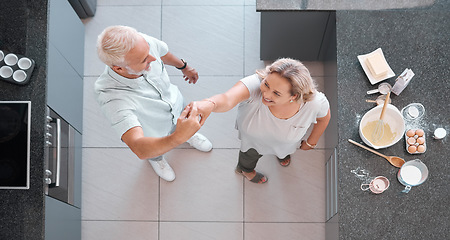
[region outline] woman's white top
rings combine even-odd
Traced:
[[[240,103],[238,107],[236,126],[239,132],[239,138],[241,141],[241,151],[246,152],[252,147],[261,155],[271,154],[275,155],[279,158],[283,158],[290,154],[294,153],[301,145],[301,141],[311,124],[316,123],[316,119],[324,117],[328,114],[329,102],[323,93],[317,92],[312,100],[302,104],[298,112],[293,116],[288,119],[279,119],[272,114],[267,106],[262,103],[262,94],[260,88],[261,80],[257,74],[255,74],[240,80],[248,89],[250,93],[249,99]]]

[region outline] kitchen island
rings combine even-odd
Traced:
[[[334,203],[329,204],[332,210],[327,210],[326,239],[450,239],[448,227],[450,220],[450,201],[448,148],[449,136],[441,140],[433,140],[433,131],[440,126],[450,131],[449,97],[450,93],[450,27],[450,2],[444,0],[422,1],[356,1],[284,0],[280,1],[268,0],[258,0],[256,9],[263,14],[275,12],[279,16],[284,13],[315,13],[329,10],[336,13],[336,66],[331,68],[337,78],[329,77],[325,83],[325,92],[330,100],[332,119],[328,131],[326,147],[335,150],[330,159],[336,159],[337,193],[332,190],[330,195],[337,195],[337,210]],[[425,130],[427,149],[425,153],[413,155],[407,152],[404,138],[394,145],[378,151],[389,156],[398,156],[407,160],[419,159],[426,164],[429,170],[429,177],[423,184],[412,188],[409,193],[401,193],[404,187],[397,179],[398,168],[394,167],[383,158],[350,143],[348,138],[362,143],[358,130],[360,120],[364,114],[377,105],[365,102],[366,98],[374,101],[378,94],[366,95],[368,90],[376,89],[379,83],[371,85],[356,56],[372,52],[380,47],[396,76],[383,81],[394,85],[396,78],[407,68],[411,69],[415,74],[410,83],[400,95],[391,94],[392,104],[400,110],[411,103],[421,103],[425,109],[425,114],[419,119],[406,122],[406,128],[420,128]],[[390,180],[390,187],[384,192],[378,195],[360,190],[360,185],[381,174]],[[301,33],[307,37],[312,37],[305,33]],[[369,175],[362,174],[363,170]]]
[[[337,156],[338,160],[338,189],[339,239],[449,239],[449,208],[450,202],[448,145],[450,141],[448,136],[442,140],[433,139],[433,132],[438,126],[450,130],[449,96],[450,92],[450,40],[450,9],[435,8],[427,10],[364,11],[336,11],[337,48],[338,134]],[[400,192],[405,188],[397,179],[398,169],[389,164],[385,159],[349,143],[348,138],[362,143],[358,130],[359,122],[364,114],[375,105],[364,101],[377,96],[365,94],[367,90],[375,89],[378,84],[371,85],[358,60],[357,55],[369,53],[378,48],[382,49],[388,63],[397,76],[401,74],[405,68],[410,68],[415,74],[410,83],[400,95],[392,94],[392,104],[400,110],[411,103],[421,103],[426,109],[423,117],[414,121],[405,121],[406,129],[415,128],[424,128],[427,144],[426,153],[413,155],[406,152],[405,139],[388,148],[379,151],[386,155],[402,157],[406,160],[419,159],[426,164],[430,172],[427,180],[421,185],[412,188],[408,194]],[[390,179],[390,187],[384,192],[378,195],[361,191],[360,186],[364,181],[351,171],[359,168],[367,170],[371,178],[382,175]],[[396,76],[384,81],[394,85]]]
[[[11,52],[23,55],[35,60],[35,66],[29,82],[25,85],[16,85],[0,80],[0,101],[31,101],[31,131],[30,154],[30,188],[25,190],[11,189],[0,189],[0,239],[44,239],[44,184],[43,180],[44,164],[44,138],[47,67],[47,1],[15,0],[0,1],[0,23],[0,50]]]

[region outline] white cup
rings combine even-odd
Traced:
[[[11,54],[7,54],[4,59],[5,63],[10,66],[12,66],[16,64],[18,60],[18,58],[15,54],[9,53]]]
[[[3,51],[0,50],[0,61],[2,61],[4,57],[4,55]]]
[[[25,70],[29,69],[31,67],[32,63],[30,59],[25,57],[24,57],[20,59],[19,58],[18,64],[19,68]]]
[[[20,70],[16,70],[18,71],[15,71],[13,75],[13,79],[18,82],[22,82],[26,79],[27,75],[25,72],[26,71]]]
[[[11,76],[13,73],[13,69],[11,67],[7,66],[2,66],[0,69],[0,76],[3,78],[7,78],[11,77]]]

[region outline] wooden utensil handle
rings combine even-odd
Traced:
[[[356,145],[369,151],[382,157],[386,158],[388,157],[378,152],[363,145],[356,142],[351,139],[348,139],[348,141]]]
[[[388,92],[385,100],[384,103],[381,114],[380,115],[380,120],[382,120],[387,106],[389,103],[390,96],[390,92]]]

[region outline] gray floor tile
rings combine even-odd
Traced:
[[[243,60],[244,48],[243,37],[244,19],[243,6],[163,6],[162,22],[162,40],[167,43],[171,52],[177,56],[184,59],[190,64],[196,68],[199,73],[204,75],[243,76]],[[168,72],[172,75],[181,75],[180,71],[170,68]]]
[[[98,6],[95,16],[93,18],[89,18],[83,21],[84,22],[86,35],[85,40],[85,76],[98,76],[104,71],[105,65],[97,58],[96,47],[97,36],[107,27],[113,25],[125,25],[133,27],[139,31],[157,38],[161,38],[161,6]]]
[[[161,221],[242,221],[243,205],[243,181],[242,176],[235,174],[234,170],[237,159],[238,151],[234,149],[214,149],[209,153],[203,153],[193,149],[186,149],[180,150],[176,149],[169,152],[166,156],[177,176],[174,182],[167,182],[161,181],[161,191],[160,195],[161,207],[160,206]]]
[[[243,240],[243,223],[234,223],[212,222],[162,222],[160,229],[160,240]]]
[[[324,64],[321,62],[301,61],[308,69],[310,73],[313,78],[316,77],[320,77],[324,76]]]
[[[156,222],[125,221],[82,221],[82,240],[120,240],[124,239],[135,240],[141,240],[158,239],[158,223]]]
[[[244,230],[245,237],[244,240],[263,240],[286,239],[290,239],[295,240],[299,239],[304,240],[325,240],[325,223],[245,223]]]
[[[256,1],[258,0],[245,0],[245,5],[248,5],[255,6],[255,11],[256,9]]]
[[[229,0],[225,1],[221,0],[188,0],[190,1],[182,0],[161,0],[163,1],[162,5],[186,6],[186,5],[193,6],[231,6],[229,5],[235,6],[235,5],[239,6],[243,6],[246,1],[249,1],[247,0]]]
[[[291,165],[287,167],[282,167],[274,156],[263,156],[258,163],[256,170],[261,172],[269,178],[268,182],[264,184],[256,184],[249,181],[245,181],[245,193],[244,197],[245,205],[244,220],[251,222],[325,222],[325,163],[324,150],[312,150],[308,151],[298,150],[295,154],[291,155]]]
[[[313,78],[315,81],[317,85],[317,90],[323,93],[324,91],[324,89],[325,77],[319,76],[317,77],[313,77]]]
[[[84,240],[121,239],[189,240],[216,239],[250,240],[257,239],[325,239],[325,150],[297,151],[292,157],[292,164],[287,168],[281,167],[273,156],[264,156],[256,169],[268,175],[269,183],[262,185],[253,184],[234,172],[240,145],[235,128],[236,108],[226,113],[213,113],[200,131],[212,141],[215,149],[208,153],[199,152],[185,143],[165,155],[177,176],[174,182],[161,181],[147,161],[141,161],[122,143],[101,112],[93,94],[93,85],[96,79],[104,70],[104,65],[97,57],[95,48],[97,36],[107,26],[118,24],[132,26],[143,32],[167,42],[172,53],[188,61],[199,72],[200,80],[196,85],[190,85],[182,80],[180,71],[168,66],[171,80],[183,94],[187,103],[194,100],[200,100],[227,90],[243,77],[248,75],[270,63],[259,60],[260,13],[255,10],[256,0],[233,0],[229,1],[207,0],[98,0],[96,17],[83,20],[86,27],[83,135],[83,185],[82,232]],[[326,80],[322,62],[304,62],[322,90]],[[324,146],[324,136],[318,143],[319,148]]]
[[[161,5],[163,0],[97,0],[97,6],[112,6],[117,5],[128,6],[133,5],[140,6],[157,5]]]
[[[97,148],[83,148],[83,155],[82,206],[82,220],[137,220],[158,221],[159,178],[154,172],[149,162],[138,159],[129,149]]]
[[[266,63],[260,59],[260,17],[261,13],[255,11],[255,6],[245,6],[245,30],[244,28],[245,35],[245,52],[244,56],[245,62],[245,76],[249,75],[254,74],[257,69],[261,69],[265,68]]]

